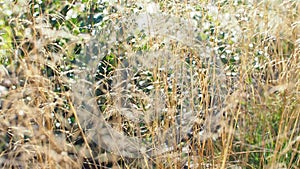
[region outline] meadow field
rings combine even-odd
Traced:
[[[0,168],[10,169],[41,168],[80,168],[84,169],[105,168],[177,168],[192,169],[196,168],[237,169],[247,168],[284,169],[298,169],[300,165],[300,1],[296,0],[113,0],[75,0],[71,1],[47,0],[23,0],[17,1],[1,0],[0,8]]]

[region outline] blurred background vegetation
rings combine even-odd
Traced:
[[[140,1],[76,0],[72,1],[44,0],[31,1],[23,0],[16,1],[2,0],[0,4],[0,90],[1,102],[0,125],[0,163],[3,168],[148,168],[300,168],[300,124],[299,120],[300,112],[300,64],[299,60],[300,42],[300,2],[291,0],[272,0],[258,1],[254,0],[184,1],[170,0]],[[109,90],[114,72],[118,64],[127,58],[129,53],[128,45],[136,53],[163,48],[165,44],[145,31],[122,27],[121,23],[126,19],[144,13],[161,13],[172,18],[179,18],[185,20],[195,27],[196,40],[202,43],[204,48],[210,50],[215,55],[205,59],[199,54],[194,57],[185,57],[183,62],[193,68],[194,73],[203,68],[205,77],[209,77],[207,81],[199,82],[204,87],[216,85],[209,79],[219,73],[208,69],[211,61],[220,59],[223,73],[226,78],[226,101],[222,107],[227,112],[225,129],[216,140],[210,139],[189,147],[190,151],[186,154],[180,149],[169,152],[162,157],[127,158],[104,150],[86,140],[85,130],[80,127],[78,118],[73,108],[72,95],[72,84],[81,77],[76,73],[85,70],[98,73],[93,77],[93,73],[84,78],[88,80],[94,78],[94,82],[103,86],[95,91],[99,108],[103,113],[109,107],[111,101],[102,89]],[[182,44],[175,42],[171,51],[186,53],[195,51],[183,37]],[[137,76],[146,76],[147,83],[153,84],[156,74],[152,69],[149,73],[142,72]],[[135,136],[137,131],[130,129],[130,122],[124,125],[122,120],[123,131]],[[147,94],[154,88],[144,85],[137,86]],[[147,129],[145,138],[152,139],[151,129]],[[95,55],[101,65],[91,63]],[[115,124],[114,117],[108,117],[107,122]],[[182,25],[182,31],[185,36],[188,30]],[[163,33],[167,27],[158,27]],[[171,97],[173,91],[169,88]],[[139,127],[146,126],[141,123]],[[99,46],[98,50],[93,46]]]

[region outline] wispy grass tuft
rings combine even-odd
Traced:
[[[61,2],[57,1],[5,1],[0,4],[0,104],[0,168],[296,168],[300,166],[299,150],[300,136],[300,94],[300,66],[299,62],[300,46],[300,3],[296,1],[261,1],[247,0],[221,1],[88,1]]]

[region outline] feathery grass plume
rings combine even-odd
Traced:
[[[216,139],[224,126],[222,109],[225,96],[228,92],[226,87],[220,87],[225,81],[225,75],[222,71],[222,63],[219,58],[209,46],[208,41],[201,41],[197,39],[197,27],[192,23],[181,18],[160,12],[152,13],[140,12],[142,13],[124,15],[120,18],[113,20],[103,29],[99,33],[96,38],[87,44],[84,61],[87,66],[82,72],[79,79],[72,87],[76,111],[82,128],[86,130],[88,139],[94,142],[100,147],[113,154],[128,158],[150,158],[174,151],[183,143],[185,139],[195,134],[196,140],[203,141],[210,139]],[[195,125],[201,126],[194,132]]]
[[[300,30],[300,2],[291,0],[279,1],[272,0],[266,1],[243,0],[225,1],[185,1],[167,0],[156,2],[151,0],[141,1],[56,1],[6,1],[0,2],[0,143],[0,168],[251,168],[298,168],[300,164],[299,152],[300,114],[299,80]]]

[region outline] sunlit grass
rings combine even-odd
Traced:
[[[62,3],[58,1],[29,3],[24,1],[14,3],[6,1],[1,4],[0,21],[0,91],[1,101],[0,124],[0,167],[5,168],[183,168],[297,168],[300,164],[300,111],[300,80],[300,26],[299,19],[300,3],[296,1],[256,1],[236,0],[234,1],[190,1],[108,2],[98,3],[90,1],[86,2]],[[102,126],[105,122],[112,130],[101,129],[95,132],[118,131],[128,138],[139,138],[146,146],[140,149],[145,151],[131,158],[126,150],[135,155],[134,145],[141,142],[126,143],[119,134],[110,133],[112,147],[96,141],[106,142],[104,136],[96,137],[93,132],[95,126]],[[174,130],[180,125],[184,129],[186,123],[191,123],[193,131],[181,135]],[[181,136],[179,143],[172,134]],[[177,119],[188,120],[177,125]],[[191,118],[186,114],[190,112],[196,112]],[[89,124],[82,123],[87,116]],[[86,114],[92,113],[99,116],[95,117]],[[169,148],[163,147],[167,140]]]

